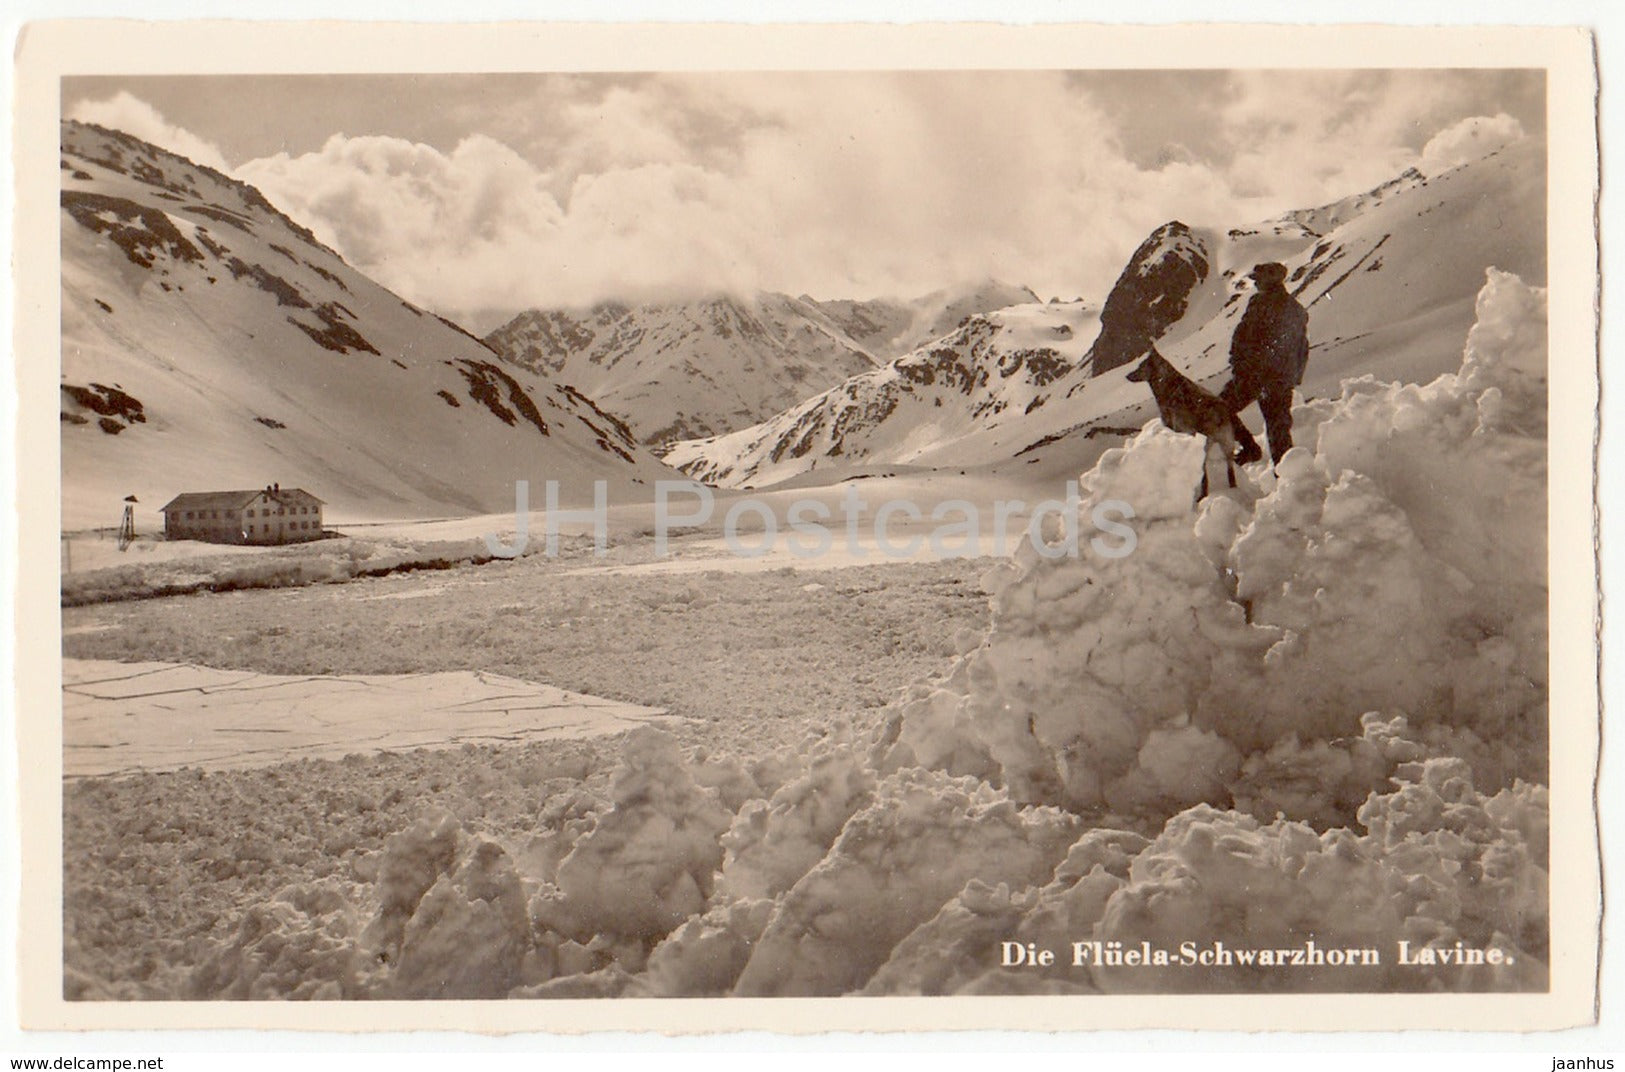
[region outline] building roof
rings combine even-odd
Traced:
[[[160,509],[165,514],[175,510],[241,510],[262,494],[267,494],[266,488],[248,490],[181,493]],[[299,499],[321,504],[322,500],[300,488],[282,489],[270,496],[276,499]]]

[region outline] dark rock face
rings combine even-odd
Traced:
[[[1139,246],[1114,285],[1102,309],[1100,334],[1086,356],[1096,376],[1137,359],[1172,324],[1184,315],[1190,293],[1208,276],[1210,265],[1208,249],[1186,224],[1176,220],[1160,226]]]
[[[91,231],[105,235],[122,250],[130,262],[142,268],[152,269],[155,256],[163,254],[180,261],[203,262],[203,253],[180,232],[163,211],[143,206],[124,198],[90,192],[65,190],[61,194],[61,203],[73,219]]]
[[[496,365],[490,362],[460,358],[449,362],[463,377],[467,384],[470,397],[475,401],[482,404],[495,416],[511,427],[522,417],[544,436],[552,434],[534,401],[521,384]],[[505,393],[512,409],[502,401]]]

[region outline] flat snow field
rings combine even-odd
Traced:
[[[340,759],[352,753],[455,747],[464,743],[506,743],[620,733],[646,723],[666,721],[659,709],[605,700],[513,678],[474,671],[400,675],[271,675],[182,664],[66,660],[63,669],[63,771],[68,777],[196,768],[226,770],[270,765],[302,757]]]
[[[905,685],[939,669],[986,630],[990,605],[979,580],[992,564],[987,558],[805,570],[621,573],[538,557],[290,589],[232,591],[64,609],[64,658],[197,664],[220,675],[493,675],[670,712],[658,721],[693,753],[753,760],[788,750],[845,718],[868,726]],[[519,837],[536,828],[538,811],[571,788],[604,790],[622,747],[618,735],[303,758],[248,769],[175,771],[72,779],[64,785],[64,910],[68,982],[96,980],[82,996],[175,997],[208,941],[235,932],[243,912],[289,884],[331,877],[365,897],[383,840],[438,805],[495,837]],[[172,751],[150,765],[173,766]]]

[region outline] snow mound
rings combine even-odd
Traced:
[[[727,898],[775,897],[792,887],[823,858],[851,816],[872,802],[876,776],[849,732],[819,746],[810,759],[806,772],[778,789],[769,800],[754,800],[742,807],[721,842],[726,851],[719,888]]]
[[[441,808],[385,841],[374,890],[380,909],[362,938],[367,954],[378,970],[369,983],[376,996],[394,998],[500,998],[524,980],[523,969],[533,946],[523,883],[508,853],[493,841],[467,833],[456,816]]]
[[[890,957],[860,993],[867,995],[945,995],[959,992],[983,975],[985,966],[999,961],[999,942],[1009,934],[1032,907],[1035,890],[1013,892],[1005,882],[992,886],[974,879],[932,918],[897,944]]]
[[[399,961],[407,927],[420,902],[442,875],[451,872],[456,862],[462,833],[459,821],[449,811],[438,810],[386,839],[376,874],[375,894],[380,909],[366,931],[365,940],[381,963],[395,963]]]
[[[389,995],[401,998],[501,998],[522,981],[522,969],[531,944],[526,900],[521,880],[506,852],[492,840],[476,839],[453,874],[442,873],[418,903],[404,930],[399,962],[390,980]]]
[[[646,973],[640,977],[637,989],[641,995],[678,997],[723,996],[731,991],[776,908],[773,901],[766,899],[741,899],[718,905],[702,916],[691,918],[659,944],[649,956]]]
[[[931,917],[972,879],[1029,884],[1047,876],[1079,832],[1079,819],[1052,808],[1021,809],[1003,793],[983,783],[913,768],[893,773],[875,788],[875,802],[849,819],[829,854],[785,895],[738,981],[735,994],[751,996],[840,995],[863,985],[883,963],[894,945]]]
[[[1545,296],[1511,276],[1491,270],[1478,302],[1480,320],[1468,339],[1461,371],[1424,386],[1351,382],[1340,399],[1299,408],[1303,444],[1282,460],[1268,495],[1249,483],[1190,509],[1190,483],[1200,471],[1200,441],[1151,425],[1083,477],[1083,516],[1109,498],[1134,507],[1137,546],[1127,558],[1046,558],[1026,547],[995,593],[991,634],[942,680],[906,698],[888,765],[920,764],[1001,782],[1016,800],[1158,818],[1198,803],[1229,807],[1237,794],[1322,823],[1347,822],[1361,796],[1351,784],[1341,797],[1295,793],[1290,785],[1318,778],[1315,765],[1365,786],[1331,742],[1361,737],[1366,712],[1405,717],[1425,741],[1463,744],[1477,779],[1501,787],[1514,777],[1544,780],[1546,665],[1544,382]],[[1277,792],[1264,783],[1272,771],[1287,781]]]
[[[358,943],[359,921],[348,890],[331,880],[282,888],[261,904],[249,906],[229,939],[194,970],[181,996],[200,1000],[347,999],[365,996],[361,974],[363,955]]]
[[[697,785],[674,738],[662,730],[645,726],[627,735],[621,764],[611,781],[611,809],[599,815],[595,826],[578,840],[558,866],[556,888],[542,891],[531,903],[531,916],[540,925],[583,942],[601,933],[653,941],[665,936],[690,916],[703,912],[724,855],[720,838],[733,819],[714,792]]]
[[[1091,975],[1104,992],[1409,990],[1447,986],[1454,989],[1537,989],[1545,986],[1547,872],[1540,847],[1523,833],[1528,825],[1540,826],[1545,806],[1545,789],[1522,784],[1489,798],[1475,791],[1465,762],[1437,758],[1405,768],[1406,781],[1393,793],[1372,796],[1360,814],[1371,833],[1361,837],[1342,827],[1319,834],[1305,824],[1282,819],[1266,826],[1249,816],[1200,806],[1173,818],[1155,841],[1132,861],[1128,882],[1110,897],[1094,932],[1098,941],[1173,950],[1198,935],[1204,948],[1221,942],[1232,950],[1305,950],[1302,961],[1154,966],[1091,966]],[[1458,941],[1473,949],[1498,950],[1501,963],[1459,968],[1445,976],[1413,966],[1438,950],[1453,950]],[[1337,957],[1332,950],[1376,951],[1380,965],[1359,957]],[[1408,963],[1401,962],[1399,942],[1408,942]]]
[[[1547,925],[1546,790],[1522,782],[1491,797],[1475,791],[1466,763],[1447,757],[1402,765],[1389,792],[1371,794],[1359,813],[1365,835],[1340,827],[1319,834],[1307,824],[1283,819],[1266,824],[1247,814],[1199,805],[1171,818],[1153,841],[1127,831],[1098,828],[1077,840],[1046,886],[1022,890],[972,881],[932,919],[902,940],[862,992],[866,994],[1397,991],[1426,989],[1537,990],[1546,987]],[[1021,950],[1051,950],[1056,960],[1045,966],[1021,961]],[[1485,952],[1484,963],[1451,963],[1462,948]],[[1127,951],[1150,953],[1139,963],[1112,956]]]

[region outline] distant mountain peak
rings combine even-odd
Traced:
[[[967,317],[1014,304],[1039,301],[1029,289],[985,279],[969,286],[946,288],[911,302],[822,300],[767,291],[746,295],[721,291],[685,300],[643,304],[601,303],[590,316],[579,310],[539,309],[522,312],[486,339],[516,365],[543,371],[587,391],[609,410],[620,414],[648,445],[721,434],[752,424],[957,328]]]

